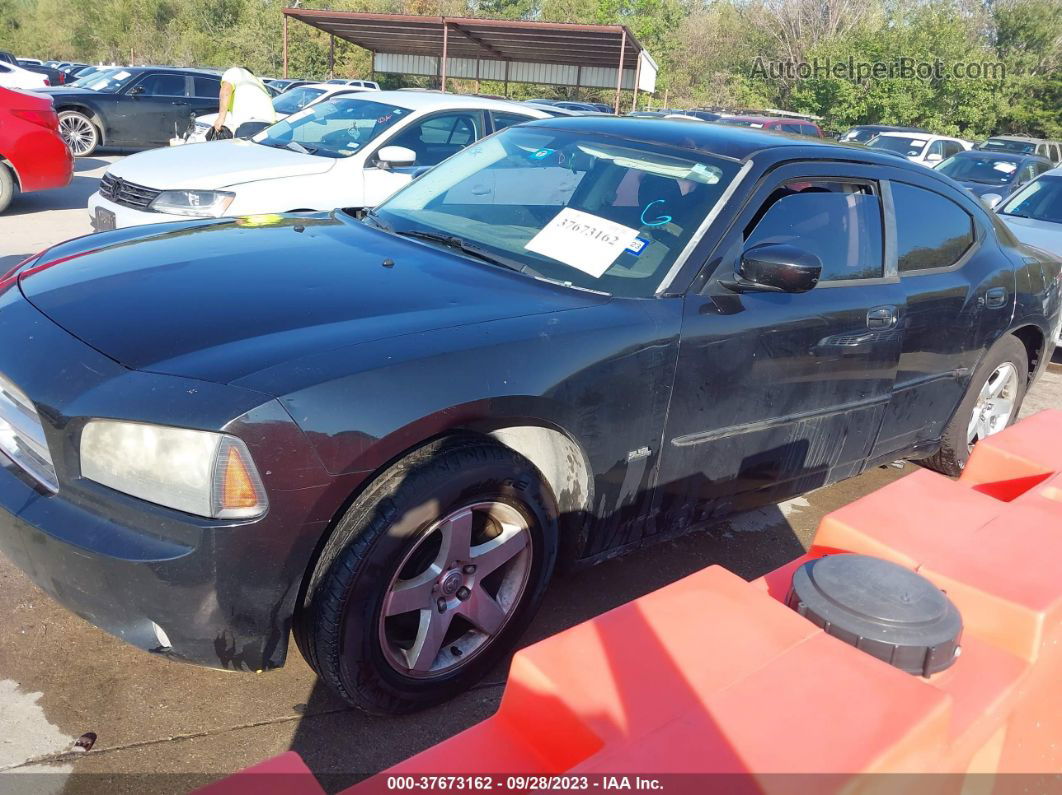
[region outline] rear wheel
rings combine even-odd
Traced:
[[[997,342],[985,356],[975,372],[963,401],[943,433],[941,449],[933,456],[920,461],[922,465],[948,475],[957,476],[965,466],[973,447],[979,440],[1003,430],[1016,421],[1024,397],[1028,379],[1028,356],[1024,345],[1017,338],[1008,335]]]
[[[323,550],[295,623],[296,642],[313,668],[347,702],[373,713],[401,713],[417,710],[453,697],[475,683],[512,648],[537,608],[554,568],[557,545],[556,502],[528,460],[492,442],[469,438],[436,441],[390,468],[347,511]]]
[[[59,113],[59,131],[74,157],[83,157],[91,155],[99,145],[100,135],[99,130],[89,117],[78,111],[67,110]]]
[[[13,172],[4,164],[0,162],[0,213],[4,212],[8,207],[12,201],[18,189]]]

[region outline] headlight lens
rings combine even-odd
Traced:
[[[81,437],[81,472],[84,477],[143,500],[200,516],[223,519],[246,519],[261,516],[267,510],[267,501],[261,479],[246,447],[240,439],[224,434],[112,420],[92,420],[86,424]]]
[[[156,211],[174,214],[201,217],[218,217],[224,214],[235,197],[235,193],[223,191],[188,190],[169,190],[163,192],[151,202],[150,208]]]

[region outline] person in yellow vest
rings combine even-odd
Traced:
[[[235,66],[225,71],[222,77],[219,101],[219,112],[213,126],[216,134],[225,126],[237,137],[248,137],[274,123],[276,118],[270,94],[262,82],[248,68]]]

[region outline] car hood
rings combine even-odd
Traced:
[[[108,171],[112,175],[137,184],[157,189],[214,189],[264,180],[325,173],[339,161],[331,158],[318,157],[289,150],[266,146],[243,140],[226,140],[209,142],[179,147],[153,149],[133,155],[115,163]]]
[[[45,94],[54,97],[61,95],[66,96],[89,96],[94,97],[109,96],[109,95],[94,91],[82,88],[61,86],[53,86],[34,89],[34,93]]]
[[[997,185],[968,181],[963,181],[959,180],[960,184],[975,196],[980,197],[990,193],[994,193],[1005,199],[1012,191],[1011,185]]]
[[[1022,243],[1044,250],[1056,256],[1062,257],[1062,223],[1058,223],[1008,215],[999,214],[999,217]]]
[[[254,216],[244,219],[171,223],[93,235],[56,246],[20,273],[19,284],[24,296],[52,321],[93,348],[129,368],[226,383],[307,355],[397,336],[506,318],[566,310],[607,301],[607,297],[557,286],[372,228],[341,214],[311,216]]]

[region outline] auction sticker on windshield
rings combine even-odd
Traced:
[[[634,243],[638,236],[638,230],[566,206],[525,245],[525,249],[561,262],[597,278],[604,274],[620,254]]]

